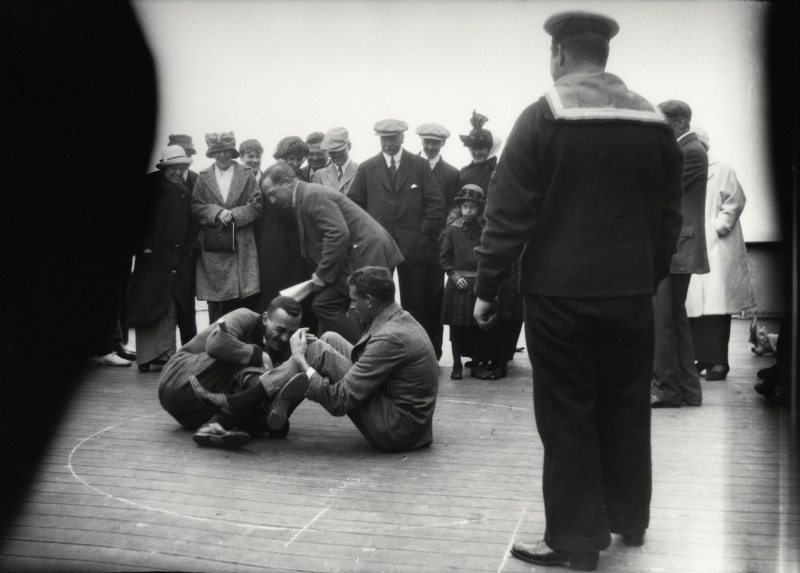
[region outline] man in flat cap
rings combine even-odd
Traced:
[[[306,182],[311,182],[316,171],[323,169],[331,162],[327,151],[321,147],[325,134],[321,132],[313,132],[307,136],[305,142],[308,148],[307,164],[299,171],[299,178]]]
[[[478,260],[475,317],[482,326],[492,318],[498,286],[522,252],[520,290],[525,297],[525,322],[528,352],[532,364],[535,421],[544,447],[543,485],[546,525],[543,541],[513,544],[512,556],[535,564],[594,570],[613,533],[622,534],[625,545],[642,545],[648,524],[651,489],[650,426],[650,380],[653,362],[653,295],[657,284],[667,275],[681,226],[680,204],[682,156],[665,117],[657,107],[627,88],[620,78],[605,72],[610,40],[619,30],[614,19],[585,12],[564,12],[547,19],[545,30],[552,35],[550,68],[555,85],[521,113],[509,137],[490,186],[485,214],[487,221],[476,255]]]
[[[327,152],[331,161],[326,167],[315,172],[312,178],[313,183],[324,185],[346,195],[355,177],[359,165],[350,159],[349,152],[351,148],[348,131],[343,127],[334,127],[329,130],[322,141],[321,148]]]
[[[436,123],[425,123],[414,131],[420,136],[423,150],[420,155],[424,155],[427,160],[440,188],[447,213],[453,206],[453,200],[460,189],[459,182],[459,170],[453,166],[444,161],[441,155],[441,148],[445,145],[450,133],[448,129]]]
[[[403,149],[404,133],[409,127],[405,122],[393,119],[378,121],[374,126],[375,134],[380,137],[381,153],[363,162],[347,195],[363,208],[388,230],[399,246],[405,260],[397,267],[399,282],[401,304],[424,328],[433,344],[437,359],[441,357],[441,326],[436,304],[428,294],[442,288],[443,276],[438,261],[438,237],[444,226],[446,214],[439,186],[426,160]]]
[[[690,126],[692,114],[690,107],[683,101],[670,100],[658,105],[670,124],[683,154],[682,186],[683,192],[681,207],[683,222],[676,252],[671,259],[669,275],[662,280],[653,299],[655,332],[655,359],[653,372],[651,405],[655,408],[676,408],[682,405],[700,406],[702,402],[702,390],[694,359],[694,351],[690,325],[685,306],[691,275],[708,273],[710,269],[707,254],[705,235],[705,202],[708,171],[708,156],[705,148]]]

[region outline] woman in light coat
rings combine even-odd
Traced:
[[[686,302],[686,307],[692,329],[696,365],[699,374],[705,369],[707,380],[724,380],[729,372],[728,349],[730,334],[731,316],[754,307],[755,301],[751,284],[745,244],[739,219],[746,202],[745,195],[733,169],[710,154],[709,163],[705,218],[707,248],[710,272],[703,275],[692,275]],[[694,131],[706,149],[710,148],[708,135],[702,127],[695,127]]]
[[[205,134],[209,148],[205,156],[215,159],[214,165],[200,172],[194,187],[191,210],[195,221],[200,227],[201,255],[197,264],[197,299],[208,301],[210,323],[214,322],[225,314],[239,308],[256,309],[260,288],[258,259],[253,224],[260,216],[262,207],[260,190],[251,172],[232,159],[239,157],[233,132]],[[232,247],[221,250],[217,247],[211,248],[211,235],[216,233],[225,236],[229,234]]]

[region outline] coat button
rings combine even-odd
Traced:
[[[180,248],[180,244],[175,244],[174,247],[175,249],[179,249]]]
[[[178,274],[177,271],[178,270],[172,270],[170,274],[174,276],[176,276]]]
[[[186,199],[187,195],[186,193],[182,193],[181,195],[181,199]]]

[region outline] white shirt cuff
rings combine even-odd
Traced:
[[[309,367],[306,372],[306,376],[310,379],[311,379],[312,375],[316,373],[316,371],[311,367]]]

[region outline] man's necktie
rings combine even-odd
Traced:
[[[342,178],[342,167],[340,166],[337,167],[338,171],[338,178],[340,182]]]
[[[397,171],[397,166],[394,157],[391,157],[390,168],[391,178],[395,178]]]

